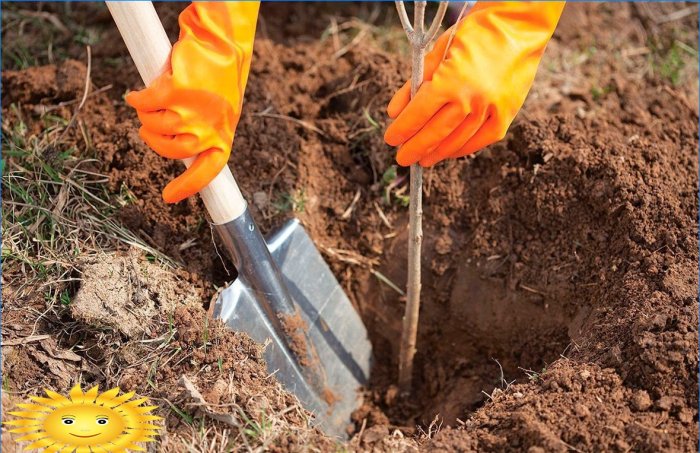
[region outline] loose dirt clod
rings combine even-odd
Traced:
[[[89,325],[112,328],[131,338],[135,338],[150,330],[150,324],[156,315],[171,312],[179,305],[195,304],[201,302],[201,293],[186,282],[159,266],[144,260],[140,251],[133,249],[126,253],[109,254],[91,258],[83,265],[80,287],[70,306],[71,316]]]
[[[306,334],[308,330],[308,326],[301,316],[298,307],[294,315],[280,314],[279,316],[282,326],[290,341],[289,347],[302,367],[308,367],[314,365],[318,362],[318,358],[312,354],[313,350],[307,343]]]

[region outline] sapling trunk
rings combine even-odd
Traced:
[[[411,389],[420,305],[421,275],[422,217],[422,194],[423,170],[420,165],[415,164],[410,167],[410,189],[407,297],[403,324],[399,363],[399,388],[402,393],[410,393]],[[414,2],[414,25],[411,26],[403,1],[396,1],[397,10],[402,24],[412,48],[411,98],[415,96],[423,80],[425,50],[436,35],[446,11],[448,2],[441,2],[435,17],[426,33],[424,26],[424,21],[426,2],[420,1]]]

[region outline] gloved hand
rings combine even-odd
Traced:
[[[177,202],[201,190],[216,176],[228,161],[235,132],[241,113],[244,92],[250,68],[259,2],[199,2],[190,4],[179,16],[180,36],[172,51],[169,68],[147,88],[127,95],[126,102],[135,108],[143,125],[139,132],[142,139],[161,156],[174,159],[196,157],[194,163],[182,174],[169,183],[163,191],[164,201],[171,203]]]
[[[510,124],[521,107],[532,84],[542,55],[563,10],[564,2],[478,2],[458,25],[452,41],[447,49],[452,29],[447,30],[437,41],[433,49],[425,58],[424,81],[413,100],[410,99],[410,80],[392,98],[387,109],[388,115],[395,120],[386,130],[385,141],[392,146],[400,146],[396,159],[398,164],[406,166],[419,162],[424,168],[446,159],[468,155],[503,138]]]

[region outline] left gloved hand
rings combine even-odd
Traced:
[[[194,2],[179,15],[180,36],[172,51],[169,68],[147,88],[127,95],[126,102],[135,108],[143,125],[139,131],[142,139],[161,156],[173,159],[195,157],[194,163],[182,174],[169,183],[162,192],[165,202],[174,203],[200,191],[218,174],[228,161],[236,127],[240,117],[245,89],[250,67],[259,3],[251,1],[230,2]]]

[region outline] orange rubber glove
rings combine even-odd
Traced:
[[[189,5],[179,16],[180,36],[171,53],[170,67],[147,88],[127,95],[126,102],[136,109],[142,125],[139,132],[142,139],[161,156],[173,159],[196,157],[194,163],[182,174],[169,183],[163,191],[163,199],[169,203],[177,202],[201,190],[214,178],[227,163],[236,129],[241,113],[244,92],[250,68],[259,2],[199,2]]]
[[[410,99],[410,80],[392,98],[387,109],[388,115],[395,120],[386,130],[385,141],[392,146],[400,146],[396,159],[398,164],[405,166],[418,162],[425,168],[446,159],[468,155],[503,138],[509,126],[521,107],[533,82],[542,55],[564,8],[564,2],[478,2],[458,25],[452,41],[446,52],[452,29],[447,30],[437,41],[433,49],[425,58],[424,81],[413,100]]]

